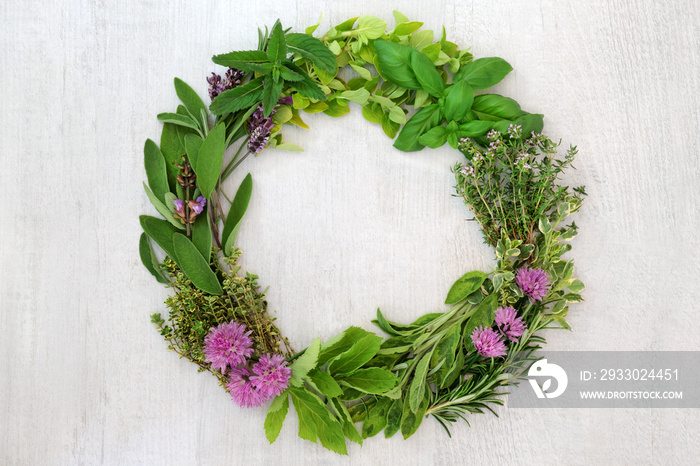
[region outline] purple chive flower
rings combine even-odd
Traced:
[[[291,376],[291,369],[287,367],[287,363],[284,357],[278,354],[268,354],[261,355],[259,362],[253,366],[253,371],[256,375],[250,377],[253,386],[259,390],[262,396],[266,399],[270,399],[278,395],[288,387],[289,380]]]
[[[517,317],[516,310],[512,307],[509,306],[505,307],[501,306],[495,312],[495,322],[498,328],[510,341],[515,342],[523,333],[526,328],[526,326],[521,317]]]
[[[538,269],[530,269],[526,266],[518,270],[515,280],[517,285],[518,285],[525,295],[529,296],[534,301],[540,300],[548,293],[550,284],[548,276],[544,270]]]
[[[220,75],[213,73],[211,77],[207,78],[207,82],[209,83],[209,90],[208,90],[210,97],[212,100],[218,96],[218,95],[226,90],[226,86],[222,79]]]
[[[501,335],[500,335],[491,328],[476,327],[471,336],[472,340],[477,351],[481,355],[487,357],[498,357],[506,355],[506,347]]]
[[[261,405],[268,400],[262,395],[261,391],[255,388],[251,380],[251,372],[247,367],[243,366],[235,368],[231,371],[229,380],[225,386],[231,395],[233,400],[238,406],[245,407],[256,407]]]
[[[249,336],[253,331],[245,332],[246,326],[233,322],[221,324],[211,329],[205,338],[203,352],[206,357],[205,361],[212,363],[212,369],[220,369],[224,374],[228,366],[234,367],[245,362],[245,360],[253,353],[252,342]]]
[[[179,199],[177,199],[173,200],[173,204],[174,202],[176,212],[182,216],[184,216],[184,206],[183,201]]]
[[[203,196],[199,196],[196,201],[189,200],[188,204],[191,210],[197,215],[201,214],[205,205],[206,205],[206,200]]]

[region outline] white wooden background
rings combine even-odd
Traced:
[[[481,57],[499,55],[516,68],[497,90],[518,100],[526,110],[545,113],[548,134],[579,146],[578,170],[570,181],[586,185],[590,196],[576,220],[582,231],[574,242],[577,273],[587,285],[586,300],[569,314],[574,331],[549,333],[551,350],[700,350],[698,328],[700,113],[700,4],[696,1],[367,1],[128,2],[54,1],[0,2],[0,150],[3,200],[0,222],[0,463],[41,465],[310,464],[693,464],[700,455],[700,416],[697,410],[498,410],[500,417],[476,415],[454,428],[451,441],[430,418],[411,440],[374,438],[342,458],[296,437],[296,416],[289,417],[276,444],[269,446],[263,435],[264,410],[237,409],[212,379],[169,352],[149,322],[149,313],[163,311],[166,293],[138,261],[139,213],[155,213],[142,190],[142,143],[161,134],[155,115],[177,105],[171,78],[179,76],[204,94],[211,55],[256,46],[256,29],[279,19],[299,31],[324,14],[321,30],[357,14],[375,14],[391,22],[393,8],[437,31],[444,23],[450,39]],[[405,321],[438,309],[451,282],[469,269],[487,270],[494,260],[462,203],[451,195],[453,180],[449,170],[460,154],[448,149],[405,154],[393,149],[378,127],[365,123],[356,107],[351,114],[336,121],[322,115],[306,116],[311,131],[285,129],[286,138],[306,148],[305,153],[267,152],[243,165],[232,186],[251,170],[256,187],[240,239],[246,268],[260,275],[282,328],[299,349],[318,336],[326,339],[352,323],[369,329],[377,306],[394,320]]]

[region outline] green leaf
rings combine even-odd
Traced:
[[[268,410],[264,425],[266,437],[271,445],[276,439],[280,432],[287,414],[289,405],[289,394],[285,391],[274,399]]]
[[[212,236],[211,225],[209,221],[208,211],[209,207],[207,205],[201,214],[199,214],[192,226],[192,241],[205,260],[209,261],[211,256],[212,244]]]
[[[370,368],[359,369],[346,376],[338,378],[339,383],[368,394],[381,394],[387,392],[395,386],[398,380],[390,371],[381,368],[374,367]]]
[[[319,366],[323,366],[330,360],[350,349],[355,343],[371,333],[361,328],[352,326],[348,328],[339,334],[335,336],[322,345],[318,360]]]
[[[177,126],[172,124],[166,123],[163,127],[160,140],[160,151],[164,157],[168,180],[170,189],[175,189],[178,184],[176,179],[179,173],[179,169],[174,164],[178,164],[182,162],[181,155],[185,153],[185,149],[178,136]]]
[[[447,90],[445,97],[444,113],[447,121],[459,121],[463,119],[471,108],[474,98],[473,89],[464,81],[459,81],[452,84]]]
[[[430,363],[431,368],[439,367],[434,375],[435,383],[441,385],[445,380],[455,360],[455,354],[458,348],[461,335],[461,326],[453,326],[435,346]]]
[[[280,71],[280,75],[284,80],[288,81],[292,81],[294,82],[303,80],[303,75],[296,72],[285,66],[281,66],[279,70]]]
[[[328,108],[323,112],[332,117],[339,117],[344,115],[350,112],[350,109],[345,101],[334,99],[328,102]],[[339,102],[343,102],[342,104]]]
[[[173,217],[173,215],[165,204],[156,197],[155,195],[148,187],[144,182],[143,186],[149,199],[159,213],[173,226],[178,229],[184,230],[185,228],[183,224],[177,219]]]
[[[299,93],[308,98],[322,101],[326,101],[326,96],[320,86],[299,67],[289,63],[288,67],[292,70],[303,76],[302,80],[294,82],[287,83],[299,92]]]
[[[187,134],[184,139],[184,143],[185,149],[186,154],[191,167],[196,167],[197,162],[200,149],[203,142],[202,138],[195,134]]]
[[[492,327],[495,317],[495,311],[498,305],[497,293],[493,293],[485,298],[477,307],[472,315],[470,316],[465,325],[463,333],[463,338],[464,344],[469,350],[473,350],[473,343],[471,336],[474,330],[478,327]]]
[[[489,121],[473,120],[459,126],[460,136],[467,137],[476,137],[481,136],[486,133],[492,128],[493,122]]]
[[[583,300],[582,296],[580,294],[576,293],[567,293],[562,296],[562,298],[567,301],[565,302],[571,303],[582,302]]]
[[[322,14],[320,14],[318,22],[315,25],[307,27],[305,30],[305,34],[310,35],[312,35],[318,27],[320,25],[322,18]]]
[[[270,62],[275,63],[279,63],[286,58],[287,53],[287,49],[284,32],[281,24],[278,19],[272,28],[268,44],[267,56]]]
[[[386,418],[387,422],[384,431],[385,438],[390,438],[400,429],[403,409],[403,402],[401,398],[397,398],[399,399],[394,400],[388,410]]]
[[[574,279],[568,284],[567,288],[573,293],[579,293],[585,289],[585,286],[582,281],[578,280],[579,279]]]
[[[192,282],[196,287],[205,292],[215,295],[221,295],[223,291],[216,275],[211,269],[207,260],[203,257],[189,238],[179,233],[173,234],[173,246],[177,263],[185,274]]]
[[[546,216],[539,217],[538,224],[539,231],[546,235],[547,234],[551,232],[553,228],[549,220]]]
[[[383,396],[370,410],[362,426],[362,438],[369,438],[375,436],[383,429],[384,429],[387,423],[387,413],[392,404],[392,400]]]
[[[515,100],[500,95],[492,94],[484,94],[475,97],[473,103],[471,110],[476,114],[480,120],[497,121],[504,119],[512,120],[524,114],[519,105]]]
[[[241,66],[245,66],[246,63],[260,64],[269,62],[268,56],[266,52],[258,50],[252,51],[236,51],[225,54],[217,55],[211,58],[213,62],[220,65],[230,67],[241,69]]]
[[[303,109],[307,113],[319,113],[324,111],[328,109],[329,108],[327,103],[322,101],[312,103]]]
[[[299,419],[299,436],[315,443],[318,437],[324,447],[337,453],[345,455],[347,454],[345,439],[340,423],[333,417],[326,407],[317,397],[301,388],[296,388],[292,387],[289,390],[296,411]]]
[[[382,118],[384,113],[379,104],[373,103],[368,103],[363,106],[362,113],[363,117],[369,122],[381,124]]]
[[[320,40],[306,34],[296,33],[288,33],[286,37],[288,52],[294,53],[310,60],[318,68],[333,74],[337,72],[338,67],[335,56]]]
[[[220,123],[211,130],[201,145],[197,159],[196,166],[194,167],[197,185],[205,198],[209,199],[213,190],[214,190],[220,176],[223,162],[223,155],[225,148],[225,136],[226,128],[225,124]]]
[[[415,49],[419,51],[432,44],[433,38],[433,31],[429,30],[424,30],[422,31],[418,31],[411,36],[409,42],[410,46]]]
[[[141,226],[147,235],[152,239],[165,251],[168,256],[174,260],[176,260],[172,240],[173,235],[177,230],[173,225],[166,221],[151,216],[141,215],[139,218]]]
[[[438,125],[441,117],[439,108],[437,104],[433,104],[419,110],[406,124],[402,129],[398,137],[394,143],[394,147],[405,152],[416,151],[421,150],[424,146],[419,141],[419,137],[433,127]]]
[[[422,421],[428,406],[429,401],[428,396],[428,391],[426,391],[425,395],[418,405],[417,409],[413,410],[405,400],[403,406],[403,411],[401,419],[401,431],[404,439],[408,438],[416,432]]]
[[[293,362],[291,368],[292,374],[290,382],[293,386],[300,387],[302,386],[302,379],[307,375],[310,370],[315,368],[318,364],[318,360],[321,344],[319,338],[316,338],[309,346],[302,355]]]
[[[176,77],[174,80],[174,84],[177,95],[195,121],[198,121],[202,130],[207,131],[206,108],[202,100],[199,96],[190,86],[180,79]]]
[[[304,149],[297,145],[289,143],[280,143],[273,147],[270,147],[271,149],[287,151],[302,152],[304,151]]]
[[[409,18],[397,10],[393,10],[393,16],[397,24],[409,22]]]
[[[331,399],[332,403],[338,413],[342,423],[342,429],[344,434],[349,440],[362,446],[363,440],[362,435],[357,430],[353,423],[352,418],[346,406],[338,399]]]
[[[359,368],[371,359],[376,354],[380,347],[382,339],[374,334],[368,334],[355,343],[346,351],[337,356],[330,362],[328,370],[331,374],[338,375],[342,375],[351,373]]]
[[[412,382],[409,389],[409,404],[410,408],[414,413],[418,410],[421,403],[424,398],[427,383],[426,379],[430,361],[432,356],[432,350],[431,352],[423,356],[421,360],[417,364]]]
[[[488,88],[498,83],[513,69],[511,65],[501,58],[497,57],[485,57],[473,61],[463,66],[454,77],[452,82],[465,81],[474,89],[479,90]]]
[[[218,95],[213,101],[210,106],[210,110],[217,115],[222,115],[235,112],[244,108],[250,108],[261,101],[263,93],[263,77],[258,77],[245,84],[226,91]]]
[[[416,77],[411,65],[411,59],[414,49],[410,46],[398,44],[383,40],[375,40],[374,45],[376,49],[380,74],[387,80],[399,86],[409,89],[421,89],[421,85]]]
[[[343,391],[335,380],[335,379],[325,372],[324,372],[315,368],[309,371],[307,375],[322,394],[329,398],[334,398],[340,396],[343,392]]]
[[[149,185],[152,191],[159,200],[164,201],[164,194],[170,191],[168,182],[168,178],[165,159],[155,142],[147,138],[144,147],[144,163]]]
[[[423,90],[436,97],[441,97],[445,88],[445,83],[432,62],[426,55],[420,52],[414,50],[411,54],[411,67],[415,75]]]
[[[200,131],[198,123],[194,120],[188,116],[181,115],[176,113],[162,113],[157,115],[157,119],[165,123],[168,123],[193,129]]]
[[[274,80],[267,78],[265,82],[263,90],[263,109],[265,118],[269,117],[277,104],[281,94],[282,88],[284,84],[284,79],[276,82]]]
[[[142,233],[140,237],[139,246],[140,257],[143,264],[152,275],[156,278],[158,282],[165,284],[169,282],[163,275],[161,271],[157,260],[146,234]]]
[[[353,36],[363,36],[370,40],[379,38],[386,30],[387,25],[385,21],[374,16],[368,15],[361,15],[357,22],[357,26],[353,32]]]
[[[538,133],[542,132],[544,123],[543,122],[544,115],[540,114],[527,114],[519,117],[514,120],[514,123],[521,126],[522,134],[524,138],[529,138],[532,132]]]
[[[432,148],[436,148],[440,147],[446,143],[447,139],[447,129],[442,126],[437,126],[432,128],[423,134],[419,138],[419,143],[425,146]]]
[[[396,105],[389,108],[388,111],[389,119],[394,122],[400,125],[406,123],[406,115],[401,107]]]
[[[362,66],[354,63],[350,63],[351,68],[356,72],[364,79],[368,81],[372,79],[372,77],[370,71]]]
[[[412,21],[408,21],[397,24],[393,32],[399,36],[404,36],[412,33],[419,29],[423,26],[423,22]]]
[[[455,304],[461,301],[474,292],[479,289],[487,277],[488,275],[479,271],[472,271],[459,278],[452,286],[448,292],[445,304]]]

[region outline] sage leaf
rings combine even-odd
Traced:
[[[198,123],[189,116],[182,115],[175,113],[162,113],[157,115],[157,119],[165,123],[170,123],[176,125],[201,131]]]
[[[346,376],[338,378],[338,382],[342,384],[367,394],[381,394],[393,388],[399,380],[388,370],[376,367],[369,368],[359,369]]]
[[[203,142],[202,138],[195,134],[187,134],[184,139],[185,146],[185,150],[189,162],[191,167],[195,167],[197,163],[200,148]]]
[[[177,219],[173,215],[163,202],[158,199],[155,195],[148,187],[144,182],[143,186],[149,199],[159,213],[173,226],[178,229],[184,230],[185,228],[183,224]]]
[[[442,78],[436,69],[433,63],[424,53],[413,50],[411,54],[411,67],[422,89],[424,90],[434,97],[441,97],[445,88],[445,84]]]
[[[409,403],[410,409],[415,413],[418,409],[420,404],[424,397],[427,383],[426,379],[430,361],[432,356],[432,350],[431,352],[423,356],[421,360],[417,364],[412,382],[409,389]]]
[[[289,405],[289,394],[285,391],[274,399],[268,410],[264,424],[266,437],[270,444],[274,443],[280,432],[287,414]]]
[[[462,276],[453,284],[448,293],[445,304],[455,304],[461,301],[474,292],[479,289],[487,277],[488,275],[479,271],[472,271]]]
[[[441,118],[440,110],[438,104],[433,104],[419,110],[406,124],[402,129],[398,137],[394,143],[394,147],[405,152],[416,151],[420,150],[425,146],[419,143],[419,137],[433,127],[438,125]]]
[[[299,55],[310,60],[314,65],[323,70],[335,75],[337,71],[338,67],[335,56],[320,40],[315,38],[310,35],[298,33],[290,33],[286,35],[286,40],[288,51]]]
[[[165,159],[156,143],[149,139],[147,139],[144,146],[144,162],[148,183],[152,191],[159,200],[164,201],[164,194],[170,191],[169,186]]]
[[[174,80],[174,84],[177,95],[194,120],[197,121],[202,131],[206,132],[207,128],[206,108],[202,100],[199,96],[190,86],[180,79],[176,77]]]
[[[212,192],[216,186],[221,172],[223,161],[223,155],[225,148],[225,135],[226,129],[225,124],[220,123],[211,130],[202,144],[199,150],[196,164],[194,167],[197,185],[206,199],[210,198]]]
[[[453,78],[453,82],[462,81],[466,82],[474,89],[481,90],[492,86],[500,82],[513,69],[511,65],[501,58],[497,57],[485,57],[473,61],[463,66]]]
[[[209,207],[207,205],[201,214],[199,214],[192,226],[192,241],[205,260],[209,261],[211,257],[212,243],[212,232],[208,212]]]
[[[300,387],[302,386],[302,380],[308,373],[312,369],[318,365],[318,358],[321,346],[320,339],[316,338],[307,348],[302,355],[293,362],[291,367],[292,373],[290,380],[290,382],[293,386]]]
[[[174,190],[179,185],[176,179],[179,173],[179,169],[174,165],[182,162],[181,157],[184,152],[185,154],[185,149],[178,136],[177,126],[169,123],[164,123],[160,140],[160,151],[164,157],[170,190]]]
[[[400,398],[393,400],[393,401],[388,410],[386,418],[387,422],[384,431],[385,438],[391,438],[400,429],[403,410],[403,400]]]
[[[407,45],[403,45],[383,40],[375,40],[374,45],[376,49],[379,72],[386,80],[404,88],[417,90],[422,88],[420,83],[417,79],[411,65],[411,59],[414,49]]]
[[[223,92],[216,97],[212,102],[209,109],[216,115],[223,115],[235,112],[244,108],[250,108],[261,101],[263,93],[263,77],[258,77],[245,84]]]
[[[238,233],[241,225],[242,219],[248,207],[252,192],[252,178],[249,172],[242,181],[237,191],[226,219],[222,233],[222,241],[224,245],[224,253],[231,256]]]
[[[416,432],[422,421],[428,406],[428,394],[427,390],[423,398],[420,402],[416,410],[413,410],[405,400],[403,404],[403,411],[401,419],[401,431],[404,439],[408,438]]]
[[[176,260],[173,245],[172,238],[177,229],[171,224],[164,220],[151,216],[141,215],[139,218],[141,225],[145,233],[161,247],[171,259]]]
[[[385,397],[382,397],[370,410],[362,426],[362,438],[369,438],[378,434],[387,424],[387,413],[391,405],[393,400]]]
[[[160,270],[159,265],[146,234],[142,233],[140,237],[139,248],[140,257],[143,264],[147,269],[160,283],[167,284],[168,280],[165,278]]]
[[[210,294],[217,295],[221,295],[223,291],[216,275],[211,269],[209,265],[209,261],[204,258],[189,238],[179,233],[173,234],[173,246],[177,263],[184,273],[192,282],[199,289]]]
[[[332,375],[343,375],[351,373],[359,368],[371,359],[376,354],[380,347],[382,339],[374,334],[368,334],[351,346],[350,349],[338,355],[330,362],[328,370]]]

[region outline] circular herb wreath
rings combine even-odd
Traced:
[[[440,38],[395,11],[396,26],[388,33],[385,21],[368,15],[349,19],[315,39],[316,24],[302,33],[289,32],[277,21],[270,30],[260,31],[258,49],[213,56],[213,62],[228,68],[222,76],[212,73],[208,79],[211,104],[208,108],[192,88],[176,77],[175,90],[182,103],[175,112],[157,115],[163,126],[160,145],[147,139],[144,150],[148,197],[163,218],[141,215],[140,256],[147,269],[175,293],[166,300],[169,315],[152,314],[152,321],[169,344],[168,348],[214,375],[239,406],[256,407],[271,400],[264,426],[269,442],[277,439],[291,401],[299,419],[299,436],[346,455],[346,439],[359,443],[383,430],[387,438],[400,431],[405,439],[413,434],[426,416],[433,416],[446,430],[453,421],[502,403],[503,386],[516,384],[545,340],[537,333],[546,328],[570,328],[565,319],[569,303],[581,301],[582,282],[573,277],[573,261],[562,258],[577,230],[575,223],[565,224],[565,219],[580,208],[585,190],[560,185],[557,178],[574,160],[575,146],[557,156],[557,144],[542,134],[543,116],[526,112],[511,98],[481,91],[501,81],[513,68],[499,57],[473,59],[472,55],[446,39],[444,27]],[[396,148],[407,153],[448,144],[465,156],[453,167],[457,190],[482,228],[485,240],[495,248],[497,262],[492,272],[471,271],[457,280],[446,295],[447,312],[426,314],[409,325],[388,321],[378,309],[375,324],[390,337],[385,339],[359,327],[351,327],[323,343],[317,338],[304,350],[295,352],[273,322],[255,275],[241,271],[235,241],[254,186],[248,173],[232,199],[222,189],[227,178],[250,155],[266,149],[301,150],[296,146],[282,141],[282,125],[306,127],[301,114],[321,112],[336,118],[350,112],[349,101],[361,106],[364,118],[381,126]],[[152,241],[165,252],[162,262],[153,250]]]

